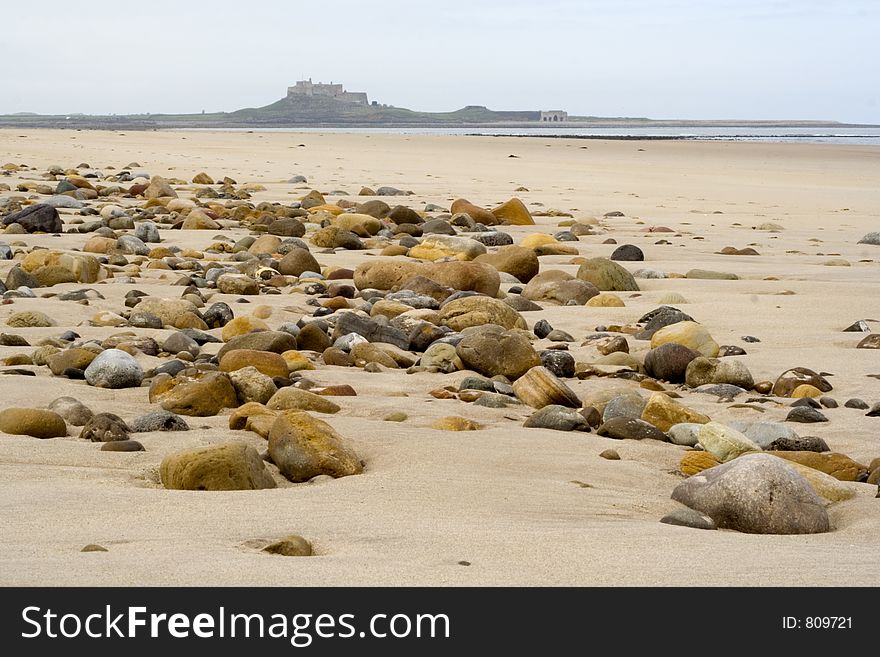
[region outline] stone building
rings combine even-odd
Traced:
[[[292,98],[304,96],[312,97],[316,96],[333,98],[339,101],[365,106],[369,104],[368,98],[366,92],[353,92],[345,91],[342,84],[326,83],[313,83],[311,79],[307,80],[297,81],[294,87],[288,87],[288,98]]]
[[[566,111],[556,110],[540,111],[540,122],[562,122],[568,120],[568,114]]]

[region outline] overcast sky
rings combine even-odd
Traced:
[[[108,113],[229,111],[272,103],[300,78],[344,83],[348,90],[367,92],[371,100],[422,111],[449,111],[472,103],[496,109],[562,109],[581,115],[677,118],[820,119],[880,123],[880,0],[542,0],[443,0],[427,3],[410,0],[246,0],[112,2],[97,0],[81,3],[45,0],[37,2],[4,2],[0,15],[0,112]]]

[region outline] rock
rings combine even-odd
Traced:
[[[792,468],[774,457],[766,454],[750,454],[707,470],[682,482],[673,491],[673,499],[710,516],[719,527],[755,534],[804,534],[825,532],[832,529],[823,503],[806,480]]]
[[[610,256],[610,260],[615,261],[644,261],[644,254],[640,248],[634,245],[629,244],[625,244],[616,248]]]
[[[700,355],[697,351],[676,342],[668,342],[648,351],[644,360],[645,371],[651,376],[657,379],[677,383],[685,381],[685,374],[689,370],[689,366],[695,359],[699,359]]]
[[[555,349],[550,349],[540,353],[541,362],[543,366],[556,376],[562,378],[571,378],[575,376],[575,359],[569,352]]]
[[[693,388],[711,384],[723,384],[736,386],[745,390],[750,390],[754,385],[754,380],[750,372],[741,361],[731,360],[720,360],[712,358],[699,357],[693,360],[688,364],[685,376],[686,385]]]
[[[858,244],[880,245],[880,232],[868,232],[863,238],[858,241]]]
[[[598,350],[601,354],[606,356],[615,353],[629,353],[630,349],[628,341],[622,336],[616,336],[598,346]]]
[[[649,423],[640,419],[627,417],[612,417],[603,423],[597,430],[598,435],[616,439],[628,439],[637,440],[652,439],[664,442],[669,442],[669,438],[665,433]]]
[[[573,301],[576,305],[583,305],[599,294],[598,289],[590,283],[573,277],[568,273],[557,270],[549,270],[536,275],[531,279],[521,293],[524,298],[534,301],[544,301],[566,305]]]
[[[298,276],[307,271],[320,272],[320,265],[311,253],[304,249],[295,248],[286,254],[279,263],[277,269],[281,274],[291,276]]]
[[[739,280],[739,277],[735,274],[730,273],[699,269],[692,269],[684,276],[689,279],[718,280]]]
[[[200,350],[198,343],[185,333],[179,332],[175,332],[165,339],[162,346],[163,351],[176,355],[185,352],[190,353],[193,357],[198,355]]]
[[[97,356],[95,352],[89,349],[79,348],[70,348],[55,354],[51,355],[46,358],[46,363],[54,376],[62,376],[63,372],[68,369],[73,369],[86,370],[89,365]]]
[[[59,414],[49,410],[12,407],[0,411],[0,432],[15,435],[26,435],[38,438],[45,438],[62,437],[67,435],[65,422]]]
[[[625,307],[624,302],[616,295],[608,293],[600,293],[600,294],[593,296],[587,301],[586,305],[590,307]]]
[[[305,236],[305,226],[299,219],[290,217],[276,220],[269,224],[267,231],[269,234],[282,237],[293,237],[297,238]]]
[[[242,274],[223,274],[217,280],[217,287],[218,291],[224,294],[237,295],[258,295],[260,292],[260,287],[256,280]]]
[[[424,238],[420,244],[410,249],[408,253],[408,257],[433,261],[449,257],[464,261],[470,261],[481,255],[486,254],[486,247],[481,243],[466,237],[434,234]]]
[[[371,363],[376,363],[386,368],[397,369],[399,366],[392,357],[374,344],[367,342],[360,342],[351,347],[350,354],[354,361],[356,366],[362,366]]]
[[[725,462],[738,457],[750,451],[760,451],[761,447],[751,440],[739,431],[716,422],[707,422],[700,430],[698,437],[700,445],[720,461]]]
[[[709,452],[703,451],[687,451],[681,459],[679,466],[679,470],[686,476],[692,476],[710,468],[713,468],[721,463],[714,455]]]
[[[448,301],[439,312],[439,323],[449,327],[455,331],[461,331],[466,328],[492,324],[501,326],[507,329],[527,329],[527,325],[522,316],[508,305],[499,300],[478,296],[471,296]]]
[[[866,336],[857,344],[857,348],[862,349],[880,349],[880,334],[871,334]]]
[[[277,417],[270,430],[268,438],[268,448],[270,457],[285,477],[294,482],[306,481],[318,475],[328,475],[335,478],[358,474],[364,470],[360,460],[344,439],[330,425],[303,412],[297,411],[286,411]]]
[[[476,222],[489,226],[499,223],[499,221],[493,213],[485,209],[475,205],[467,200],[459,198],[453,202],[450,208],[451,215],[455,215],[461,213],[467,214]]]
[[[404,287],[413,288],[404,284],[413,277],[421,276],[437,284],[458,290],[473,291],[495,298],[500,286],[500,279],[497,269],[485,263],[455,261],[431,263],[421,263],[414,261],[386,260],[381,259],[362,263],[355,269],[353,280],[358,289],[398,290]]]
[[[633,392],[614,396],[605,403],[602,412],[602,421],[606,422],[613,418],[619,417],[640,419],[647,402],[641,395]]]
[[[852,482],[864,480],[868,472],[868,468],[843,454],[831,452],[823,453],[818,453],[814,451],[786,451],[767,452],[788,461],[792,461],[824,473],[840,481],[848,481]]]
[[[323,396],[298,388],[291,386],[282,388],[276,392],[266,404],[267,408],[274,410],[293,410],[318,412],[328,414],[337,413],[340,409],[339,405]]]
[[[222,372],[232,372],[247,367],[252,367],[268,377],[279,377],[286,378],[289,374],[287,363],[281,355],[273,352],[247,349],[227,350],[220,360],[219,367]]]
[[[560,379],[544,366],[537,366],[531,368],[513,383],[513,390],[516,397],[529,406],[539,409],[549,405],[559,405],[577,409],[581,407],[581,402],[573,391]]]
[[[875,417],[880,416],[880,402],[876,402],[865,415],[868,417]]]
[[[491,210],[491,214],[497,219],[497,223],[512,225],[534,225],[535,222],[524,203],[518,197],[514,197]],[[472,215],[471,216],[477,221],[482,221]]]
[[[3,220],[3,225],[8,226],[12,224],[17,224],[21,226],[29,233],[41,232],[50,233],[59,233],[63,231],[63,224],[57,210],[49,204],[35,204],[7,215]]]
[[[280,354],[297,348],[297,338],[289,333],[282,331],[276,331],[266,330],[234,336],[227,340],[217,353],[217,358],[221,360],[229,352],[241,349],[276,353]]]
[[[767,450],[774,451],[800,451],[827,452],[831,450],[822,438],[813,436],[799,436],[792,431],[793,436],[783,435],[776,438],[766,446],[761,445]],[[771,423],[783,425],[779,423]]]
[[[453,372],[459,369],[457,365],[461,363],[456,351],[456,347],[450,344],[435,342],[426,349],[420,360],[420,366],[427,368],[434,368],[441,372]]]
[[[249,490],[275,488],[276,484],[257,451],[244,443],[234,443],[189,449],[173,453],[164,458],[160,466],[160,478],[166,489],[219,491],[224,490]]]
[[[822,396],[822,391],[812,385],[806,384],[801,384],[791,392],[790,397],[794,399],[801,399],[806,398],[815,399]]]
[[[209,185],[213,185],[214,181],[206,172],[201,172],[197,174],[192,178],[192,184]]]
[[[869,409],[869,405],[861,399],[853,398],[848,400],[844,403],[844,407],[857,409],[864,410]]]
[[[870,328],[867,323],[863,320],[859,320],[846,327],[848,328],[843,329],[843,332],[870,332]]]
[[[786,421],[791,422],[807,423],[828,422],[828,418],[818,410],[808,406],[799,406],[791,409],[786,417]]]
[[[660,522],[666,524],[704,530],[716,530],[717,527],[714,521],[708,516],[687,507],[681,507],[674,510],[660,519]]]
[[[178,194],[164,178],[160,176],[153,176],[150,183],[143,193],[143,196],[147,199],[164,198],[162,197],[178,198]]]
[[[311,544],[303,537],[296,535],[290,535],[271,543],[262,549],[263,552],[284,556],[301,557],[311,556],[313,552]]]
[[[89,365],[85,371],[85,378],[89,385],[97,387],[115,389],[133,387],[139,387],[144,377],[144,373],[138,362],[128,353],[119,349],[107,349],[99,354]]]
[[[228,376],[236,392],[239,403],[255,402],[265,404],[275,395],[278,389],[271,378],[252,365],[229,371]]]
[[[656,332],[663,328],[680,322],[693,321],[692,317],[674,308],[667,306],[662,306],[641,317],[638,323],[646,323],[645,328],[634,337],[641,340],[650,340]]]
[[[161,319],[163,326],[170,326],[178,328],[186,328],[180,325],[185,319],[187,315],[196,313],[198,310],[193,303],[185,299],[165,299],[153,297],[143,297],[135,307],[137,312],[142,313],[148,313],[156,316]]]
[[[681,321],[657,330],[651,338],[651,347],[656,348],[664,344],[671,343],[679,344],[689,348],[708,358],[715,358],[718,354],[719,346],[704,327],[696,322],[688,321]]]
[[[87,407],[73,397],[58,397],[49,404],[48,408],[59,415],[68,424],[75,426],[84,426],[93,416],[93,412]]]
[[[37,311],[22,311],[12,314],[7,320],[7,325],[11,327],[18,328],[47,327],[55,326],[56,324],[49,316],[44,313]]]
[[[529,428],[540,428],[561,431],[581,431],[590,432],[588,421],[574,409],[558,405],[545,405],[528,417],[522,426]]]
[[[493,253],[487,253],[477,256],[474,261],[489,264],[499,271],[510,274],[523,283],[527,283],[539,273],[539,262],[534,250],[513,245],[503,246]]]
[[[449,416],[440,418],[432,422],[431,429],[446,431],[475,431],[484,428],[480,424],[472,420],[458,416]]]
[[[617,450],[611,449],[606,449],[600,452],[599,456],[607,460],[620,460],[620,456]]]
[[[184,419],[177,415],[168,411],[162,410],[158,411],[152,411],[136,418],[129,423],[131,433],[137,433],[159,431],[187,431],[191,428]]]
[[[270,331],[269,326],[263,320],[251,315],[244,315],[228,321],[223,327],[221,335],[224,342],[229,342],[234,338],[262,331]]]
[[[223,408],[234,408],[239,405],[235,390],[226,374],[214,371],[207,371],[189,375],[181,374],[173,378],[167,375],[160,375],[154,378],[149,394],[150,403],[159,403],[163,409],[181,415],[204,417],[217,415]]]
[[[673,425],[686,422],[699,423],[704,424],[710,422],[710,418],[678,403],[665,394],[656,391],[650,397],[641,415],[641,419],[652,424],[664,432],[668,431]]]
[[[803,384],[808,384],[813,386],[823,392],[829,392],[832,388],[831,384],[823,377],[808,368],[796,367],[785,371],[778,377],[772,388],[771,394],[780,397],[790,397],[791,393],[799,386]]]
[[[124,441],[129,439],[129,428],[125,421],[115,414],[105,412],[94,415],[83,427],[78,438],[95,442],[101,442]]]
[[[506,331],[500,326],[489,325],[466,335],[455,348],[458,356],[466,366],[484,375],[491,377],[501,374],[511,380],[517,379],[533,367],[540,366],[540,358],[531,345],[528,339],[521,334],[514,331]]]
[[[796,441],[800,440],[798,434],[789,426],[783,423],[777,422],[757,422],[740,421],[730,423],[730,427],[742,433],[762,449],[768,449],[773,442],[779,440],[783,440]]]
[[[123,440],[117,440],[103,443],[100,450],[104,452],[136,452],[145,451],[144,446],[139,441],[128,439]]]
[[[670,427],[667,433],[671,442],[678,445],[694,447],[698,442],[699,432],[703,425],[698,423],[680,423]]]
[[[401,330],[389,325],[371,319],[365,318],[358,314],[351,312],[347,312],[338,316],[331,339],[335,342],[348,335],[353,333],[363,337],[368,342],[383,342],[392,344],[402,349],[408,348],[410,341],[409,336]]]
[[[606,258],[591,258],[579,267],[576,278],[592,283],[599,291],[638,291],[639,287],[630,273],[620,265]]]

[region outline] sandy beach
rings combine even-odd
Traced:
[[[318,354],[309,354],[317,369],[299,372],[318,387],[349,384],[358,396],[332,397],[342,410],[320,417],[344,437],[365,464],[363,474],[305,483],[290,483],[269,464],[277,488],[245,491],[167,491],[158,478],[162,458],[183,449],[240,441],[265,452],[267,441],[255,432],[229,430],[230,409],[209,417],[187,417],[191,431],[135,433],[145,452],[100,452],[100,445],[79,439],[79,427],[68,426],[68,437],[46,439],[0,433],[0,585],[464,586],[880,586],[880,505],[875,484],[842,482],[855,496],[827,507],[832,532],[803,535],[766,535],[665,525],[659,519],[680,505],[669,496],[685,478],[678,466],[688,447],[652,440],[616,440],[589,432],[523,428],[533,409],[523,404],[491,409],[458,399],[436,399],[429,392],[459,384],[470,372],[438,373],[325,365]],[[567,139],[259,132],[117,132],[0,130],[0,162],[20,165],[0,178],[0,197],[40,202],[47,197],[15,189],[24,182],[46,183],[45,173],[52,165],[116,174],[132,163],[154,176],[188,181],[173,185],[181,198],[192,198],[198,172],[259,186],[247,202],[291,204],[316,189],[331,203],[362,200],[357,191],[387,185],[414,193],[382,200],[422,211],[428,203],[447,209],[459,197],[489,209],[517,196],[533,214],[536,226],[496,226],[519,243],[530,234],[564,231],[563,221],[585,222],[595,230],[566,245],[578,253],[540,256],[540,269],[578,273],[577,257],[608,257],[617,246],[630,243],[644,251],[644,262],[620,262],[630,273],[644,267],[681,276],[694,268],[736,274],[739,279],[637,278],[639,291],[617,291],[624,307],[541,304],[542,310],[522,313],[530,331],[541,318],[575,338],[566,347],[579,364],[598,360],[597,343],[586,341],[600,327],[633,325],[671,292],[688,301],[676,306],[704,326],[719,345],[739,345],[747,354],[738,357],[757,381],[773,381],[791,367],[826,373],[839,408],[822,408],[830,422],[791,425],[801,436],[820,436],[832,450],[867,466],[880,455],[880,419],[843,405],[848,398],[880,402],[880,350],[855,348],[866,333],[842,332],[857,319],[880,331],[880,246],[858,243],[867,233],[880,230],[880,149],[870,146],[678,141],[606,141]],[[134,282],[62,283],[0,306],[2,332],[23,336],[32,346],[1,346],[0,359],[33,353],[39,341],[73,329],[85,341],[130,331],[162,341],[175,330],[90,325],[97,312],[126,312],[125,294],[134,289],[161,298],[180,298],[182,271],[147,268],[148,258],[128,255],[129,266],[110,268],[116,278],[134,274]],[[159,407],[148,400],[148,386],[109,390],[52,374],[46,366],[19,365],[37,376],[0,375],[2,407],[43,408],[60,396],[74,397],[95,412],[113,412],[127,421]],[[719,422],[785,420],[791,400],[768,397],[769,402],[739,405],[664,382],[680,403]],[[246,298],[205,288],[206,305],[224,300],[238,318],[262,304],[272,309],[266,323],[274,330],[316,310],[298,286]],[[0,263],[0,281],[35,246],[70,252],[82,249],[93,233],[0,235],[17,255]],[[219,233],[234,241],[254,233],[245,226],[210,230],[174,230],[160,224],[162,244],[205,252]],[[594,376],[564,380],[580,399],[610,389],[650,395],[636,380]],[[329,252],[310,246],[321,267],[353,268],[379,258],[380,248]],[[315,556],[294,559],[263,553],[258,547],[292,533],[310,540]],[[11,328],[5,322],[20,311],[43,311],[56,322],[53,327]],[[484,425],[475,432],[431,429],[432,421],[454,414]],[[86,288],[102,293],[85,304],[43,296]],[[145,200],[115,196],[87,201],[96,210],[111,202],[131,210]],[[633,357],[642,361],[651,344],[626,334]],[[146,371],[169,359],[140,353],[135,357]],[[730,247],[755,249],[752,257],[718,253]],[[383,420],[393,411],[407,414],[402,423]],[[78,211],[60,210],[67,229]],[[618,451],[620,461],[599,457],[606,448]],[[102,545],[106,552],[80,552],[86,544]],[[308,183],[287,183],[294,174],[306,176]],[[550,341],[535,339],[535,350],[546,349]]]

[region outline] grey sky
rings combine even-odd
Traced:
[[[303,77],[344,83],[349,90],[368,92],[371,100],[426,111],[452,110],[467,104],[483,104],[495,109],[564,109],[574,114],[663,118],[811,118],[880,123],[880,3],[876,0],[594,0],[590,1],[448,0],[426,3],[409,0],[317,0],[286,2],[279,0],[217,0],[190,2],[155,0],[146,3],[94,0],[83,4],[47,0],[37,3],[3,3],[0,48],[0,112],[103,113],[228,111],[267,104],[283,96],[288,85]]]

